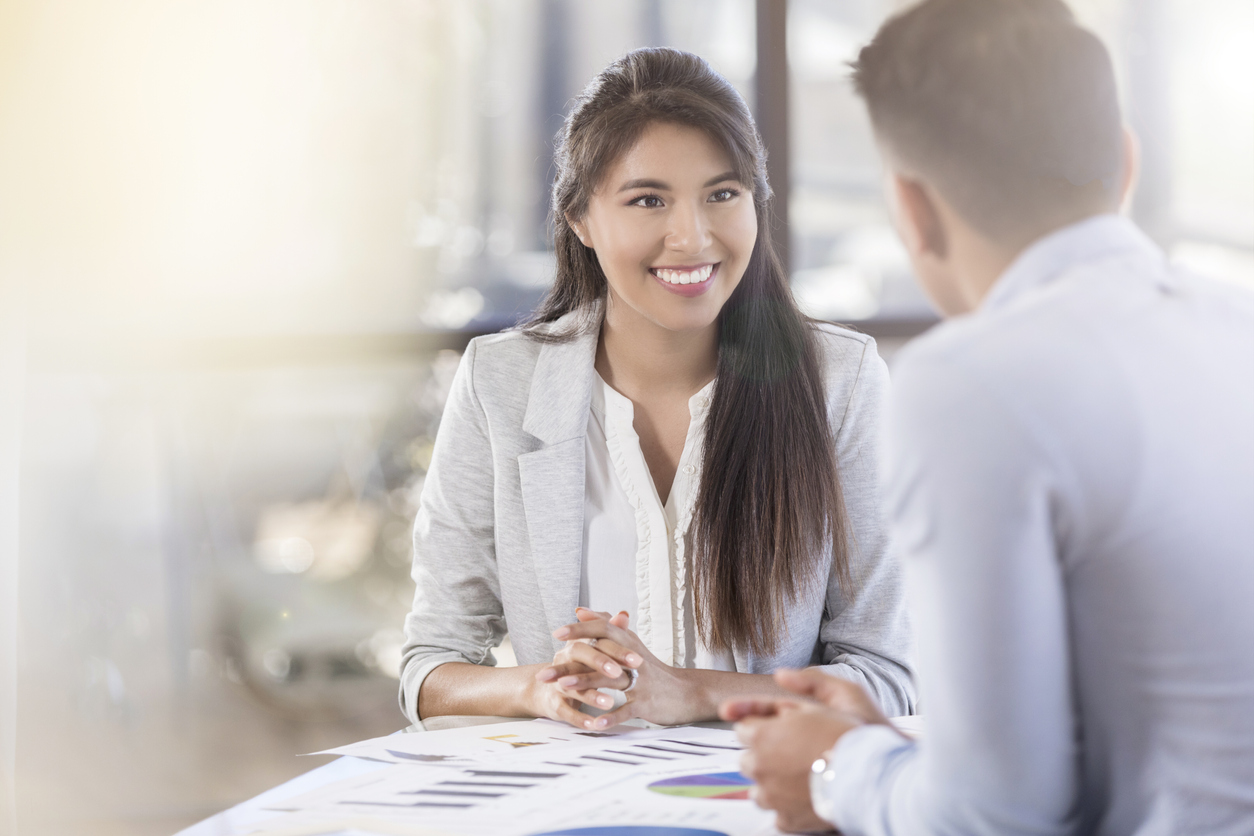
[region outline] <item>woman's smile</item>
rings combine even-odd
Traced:
[[[648,270],[667,290],[682,296],[691,297],[703,294],[714,285],[718,272],[719,262],[705,265],[682,267],[653,267]]]

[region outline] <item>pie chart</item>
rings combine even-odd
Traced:
[[[609,826],[590,826],[543,833],[535,836],[727,836],[727,834],[717,831],[684,827],[637,825],[611,825]]]
[[[718,773],[686,776],[665,779],[649,784],[647,789],[660,794],[690,798],[732,800],[748,799],[748,789],[754,783],[737,772]]]

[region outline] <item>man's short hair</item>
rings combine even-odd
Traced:
[[[998,240],[1038,235],[1072,219],[1113,208],[1117,204],[1123,153],[1122,126],[1115,79],[1109,55],[1096,36],[1079,26],[1062,0],[926,0],[888,20],[853,64],[855,88],[866,101],[876,135],[895,166],[931,184],[975,229]]]

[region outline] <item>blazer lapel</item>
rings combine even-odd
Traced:
[[[519,456],[522,497],[533,561],[546,617],[551,630],[575,621],[574,611],[578,603],[583,532],[585,440],[581,437]]]
[[[573,622],[578,599],[583,541],[583,518],[585,491],[585,446],[597,335],[595,331],[563,343],[546,343],[541,347],[533,377],[523,429],[544,444],[540,449],[518,456],[522,498],[532,555],[546,617],[551,629]],[[556,324],[561,328],[566,316]]]

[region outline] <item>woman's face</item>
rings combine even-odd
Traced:
[[[709,328],[743,276],[756,240],[757,226],[752,191],[738,180],[728,155],[702,131],[684,126],[656,122],[645,130],[636,144],[616,161],[590,199],[586,215],[572,224],[583,243],[593,249],[608,280],[611,307],[624,306],[639,317],[673,332]]]

